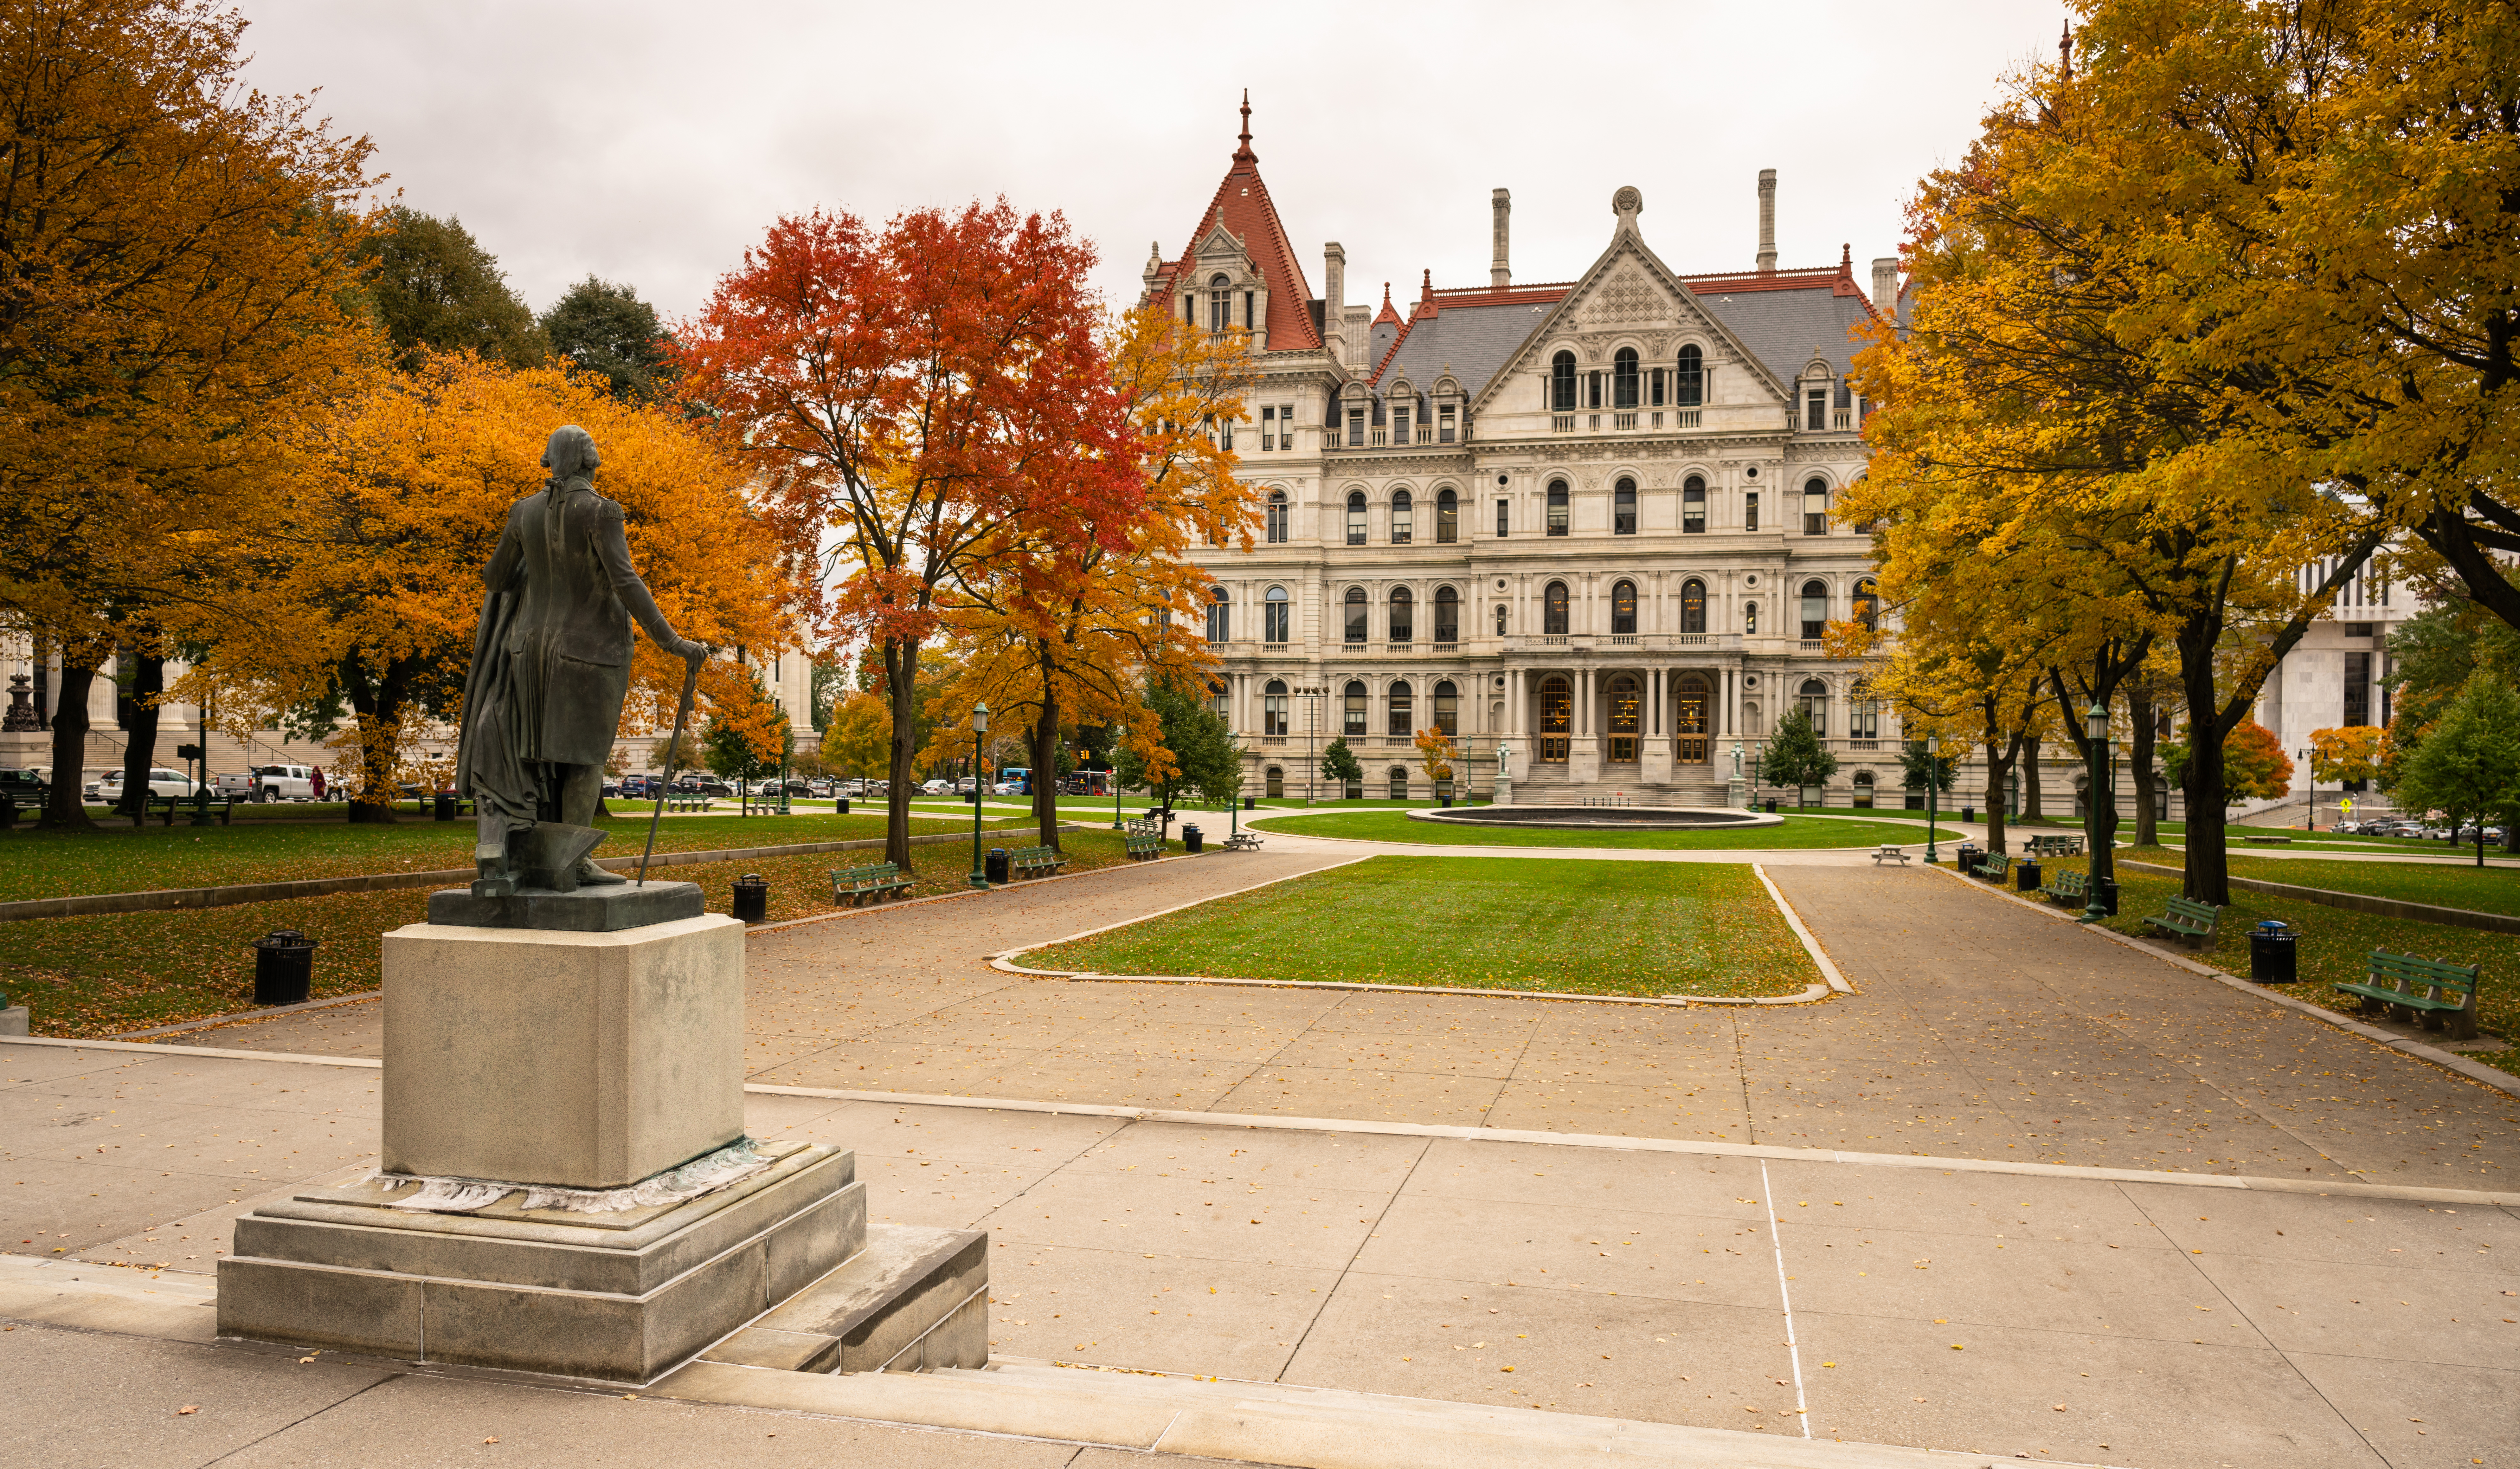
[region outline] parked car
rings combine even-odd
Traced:
[[[312,767],[281,764],[254,766],[241,774],[223,774],[217,777],[217,793],[239,800],[255,802],[290,801],[311,801],[316,798]]]
[[[953,785],[942,779],[931,779],[920,785],[919,790],[922,795],[939,796],[953,793]]]
[[[148,773],[149,790],[153,796],[191,798],[200,790],[199,785],[181,771],[153,767]],[[114,770],[104,773],[102,779],[88,783],[83,793],[89,802],[104,804],[117,803],[123,793],[124,771]]]
[[[49,786],[46,769],[41,767],[0,769],[0,799],[19,806],[41,806],[48,798]]]

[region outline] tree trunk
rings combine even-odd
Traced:
[[[1988,775],[1986,796],[1988,851],[2005,852],[2007,838],[2005,803],[2003,798],[2004,782],[2011,769],[2012,757],[2004,745],[1990,737],[1984,744]],[[1929,783],[1939,773],[1932,768],[1933,760],[1929,756]],[[2009,748],[2017,750],[2016,740]]]
[[[163,692],[163,656],[135,644],[125,648],[122,655],[133,660],[132,715],[124,730],[126,738],[123,765],[123,790],[118,809],[144,821],[151,791],[149,777],[154,761],[159,716],[157,696]]]
[[[883,644],[884,670],[891,711],[885,843],[885,859],[907,876],[912,870],[908,821],[917,725],[915,679],[919,649],[918,642],[888,639]]]
[[[56,830],[93,831],[97,828],[84,809],[83,765],[89,728],[88,696],[96,675],[95,659],[91,654],[86,666],[80,666],[79,656],[66,645],[55,714],[52,719],[52,779],[41,826]]]
[[[2019,757],[2022,769],[2023,800],[2020,815],[2026,824],[2043,820],[2041,779],[2041,743],[2036,737],[2027,737],[2024,741]]]
[[[1058,722],[1054,694],[1046,681],[1038,716],[1031,731],[1030,754],[1033,806],[1040,845],[1058,849]]]
[[[2153,766],[2156,737],[2155,714],[2149,685],[2140,680],[2130,685],[2129,700],[2130,718],[2133,730],[2131,749],[2132,782],[2137,801],[2135,844],[2140,849],[2159,846],[2156,783]]]
[[[408,669],[400,661],[388,666],[382,678],[372,678],[355,658],[342,669],[358,735],[358,778],[344,794],[346,820],[358,824],[394,824],[397,818],[392,806],[396,789],[393,779],[398,760],[399,735],[398,722],[407,699]]]
[[[2219,905],[2229,902],[2222,730],[2213,712],[2219,709],[2213,663],[2214,641],[2204,641],[2191,658],[2191,638],[2183,633],[2180,641],[2182,693],[2190,712],[2188,754],[2182,783],[2184,808],[2184,851],[2182,895],[2192,900]]]

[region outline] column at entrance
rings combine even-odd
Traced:
[[[1593,669],[1587,666],[1575,673],[1573,730],[1567,774],[1569,780],[1578,783],[1594,782],[1600,778],[1601,752],[1596,704],[1598,693],[1598,685]]]
[[[1667,786],[1673,779],[1671,742],[1665,733],[1665,706],[1669,688],[1666,671],[1658,666],[1649,670],[1647,677],[1648,696],[1644,737],[1642,743],[1642,780],[1649,786]]]

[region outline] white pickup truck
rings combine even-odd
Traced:
[[[220,774],[216,780],[219,795],[242,801],[259,802],[315,800],[312,767],[274,764],[254,767],[245,774]]]

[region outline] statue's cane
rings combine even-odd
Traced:
[[[674,768],[674,757],[694,701],[700,660],[688,660],[687,673],[663,765],[663,779],[670,784]],[[652,817],[651,828],[642,856],[636,886],[643,886],[668,787],[660,786]]]

